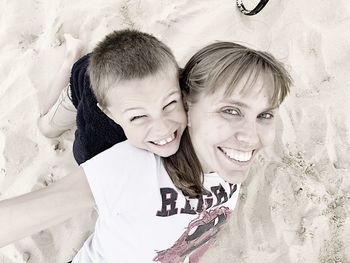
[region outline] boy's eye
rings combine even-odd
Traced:
[[[177,103],[177,100],[174,100],[172,101],[165,106],[164,105],[163,110],[170,110],[174,109]]]
[[[258,118],[263,119],[267,119],[267,120],[275,118],[273,117],[275,116],[271,113],[261,113],[258,117]]]
[[[138,119],[140,119],[144,117],[146,117],[146,115],[140,115],[136,116],[133,116],[130,120],[130,122],[134,121]]]
[[[238,109],[232,108],[227,108],[223,110],[223,114],[224,113],[235,116],[240,116],[241,114],[241,113]]]

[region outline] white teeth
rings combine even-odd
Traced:
[[[166,144],[169,143],[175,139],[175,133],[172,134],[172,135],[167,138],[163,139],[159,141],[153,141],[154,144],[159,145],[161,146]]]
[[[231,159],[233,159],[237,161],[244,162],[249,161],[252,157],[253,151],[247,152],[240,151],[229,148],[220,148],[225,154],[227,156]]]
[[[166,140],[162,140],[158,142],[155,142],[155,144],[162,145],[166,144],[168,142]]]

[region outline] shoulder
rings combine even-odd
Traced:
[[[113,208],[119,207],[123,200],[123,195],[130,197],[129,196],[128,191],[139,192],[156,177],[157,171],[157,166],[159,158],[152,153],[132,146],[128,141],[124,141],[115,145],[92,158],[81,165],[97,204],[102,210],[109,210]]]
[[[145,168],[151,166],[157,162],[158,157],[152,153],[148,151],[135,147],[127,140],[116,144],[110,148],[98,154],[92,158],[81,165],[85,170],[99,171],[103,170],[105,171],[112,170],[116,171],[117,170],[122,171],[126,170],[129,172],[135,170],[139,171],[141,168]]]
[[[124,159],[131,158],[134,160],[136,158],[142,158],[154,156],[154,154],[150,152],[136,147],[130,144],[131,143],[127,140],[116,144],[92,158],[92,160],[96,159],[100,160],[104,160],[104,159],[108,160],[109,157],[120,157]]]

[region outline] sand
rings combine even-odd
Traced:
[[[291,94],[281,107],[275,144],[259,155],[247,181],[242,186],[238,205],[232,220],[201,262],[218,262],[253,263],[260,262],[287,263],[312,262],[331,263],[350,262],[350,179],[349,175],[350,159],[350,118],[348,114],[350,97],[350,3],[346,0],[331,1],[271,0],[260,14],[252,17],[241,15],[233,0],[152,0],[126,0],[122,1],[92,0],[59,1],[29,0],[1,0],[0,5],[2,12],[0,20],[0,199],[8,198],[43,187],[66,175],[76,166],[71,150],[73,139],[73,131],[66,132],[57,139],[48,139],[41,135],[37,126],[37,120],[41,112],[45,111],[50,84],[63,61],[65,50],[64,34],[69,34],[85,43],[83,53],[89,52],[98,41],[111,31],[124,28],[136,28],[153,34],[171,47],[181,65],[199,48],[216,40],[236,41],[258,49],[269,51],[286,64],[294,79],[294,84]],[[43,263],[65,263],[73,257],[93,228],[95,214],[91,212],[74,218],[54,227],[23,239],[0,250],[0,263],[24,262]],[[246,0],[247,5],[258,1]]]

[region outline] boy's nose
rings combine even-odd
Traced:
[[[160,119],[153,122],[152,128],[153,132],[153,136],[160,138],[167,136],[168,136],[171,128],[170,122],[164,119]]]

